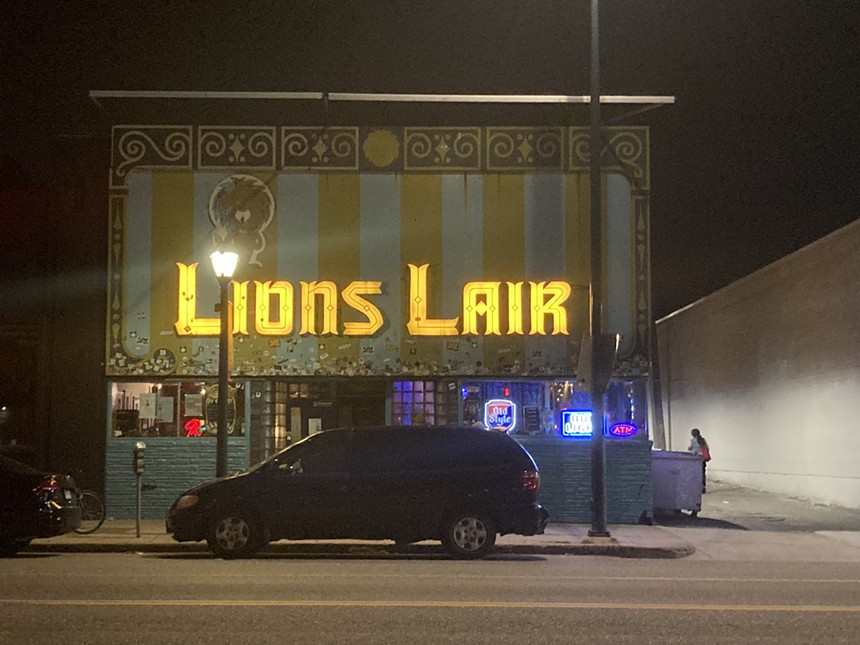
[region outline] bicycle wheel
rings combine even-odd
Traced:
[[[88,534],[93,532],[99,528],[103,523],[105,519],[105,507],[98,495],[91,491],[83,490],[80,495],[80,503],[82,507],[82,521],[80,526],[74,532],[81,534]]]

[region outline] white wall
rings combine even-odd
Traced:
[[[860,508],[860,219],[852,224],[657,322],[658,349],[668,449],[684,451],[689,444],[690,429],[697,426],[710,443],[713,459],[707,470],[716,478],[756,488],[853,508]]]

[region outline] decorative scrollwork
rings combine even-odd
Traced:
[[[603,146],[601,151],[600,164],[604,171],[621,171],[637,189],[647,189],[649,185],[649,178],[647,152],[647,128],[640,127],[624,128],[601,128],[601,139]],[[588,128],[571,128],[569,138],[570,171],[587,170],[590,163],[591,154]]]
[[[480,168],[481,132],[479,128],[433,128],[411,129],[407,128],[405,133],[406,165],[407,169],[476,170]]]
[[[358,169],[358,128],[283,128],[281,137],[282,163],[284,169],[305,169],[309,168],[328,169]]]
[[[536,136],[536,150],[539,158],[549,161],[551,166],[561,168],[562,137],[560,130],[540,131]]]
[[[410,134],[410,135],[407,141],[408,153],[411,157],[418,159],[426,159],[432,153],[432,145],[430,137],[423,133]]]
[[[562,166],[562,135],[560,129],[531,128],[488,128],[488,138],[487,163],[488,169],[504,170],[502,169],[534,168],[560,170]]]
[[[355,156],[356,148],[356,140],[353,133],[337,133],[331,139],[331,151],[334,156],[343,159],[349,158]]]
[[[123,185],[129,172],[135,168],[184,167],[191,168],[191,129],[187,127],[177,128],[170,128],[150,126],[138,126],[127,129],[116,128],[114,132],[114,145],[115,159],[113,173],[113,185]]]
[[[497,131],[490,129],[487,136],[488,154],[489,158],[493,161],[507,159],[513,155],[515,148],[514,137],[507,132],[501,131]],[[492,163],[490,167],[494,167]]]
[[[275,168],[274,128],[236,127],[224,127],[214,128],[200,127],[199,132],[199,168]]]
[[[307,155],[310,147],[307,135],[299,132],[291,132],[284,135],[283,142],[284,155],[293,158],[303,157]]]
[[[227,149],[227,141],[225,136],[219,132],[205,132],[201,130],[200,137],[200,141],[201,157],[204,153],[208,157],[217,158],[223,156]]]

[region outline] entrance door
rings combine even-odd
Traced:
[[[338,423],[343,426],[360,427],[385,425],[385,404],[387,388],[387,381],[375,380],[363,380],[355,379],[350,381],[339,382],[337,388]]]

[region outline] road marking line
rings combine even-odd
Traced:
[[[456,601],[320,600],[180,600],[141,599],[137,600],[37,599],[0,599],[0,604],[44,606],[110,606],[125,607],[129,606],[150,607],[158,606],[205,607],[353,607],[376,608],[438,608],[541,609],[620,610],[751,612],[860,613],[860,606],[820,605],[742,605],[598,603],[509,602],[499,601]]]

